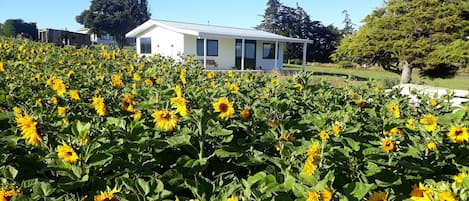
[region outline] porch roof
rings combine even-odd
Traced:
[[[191,35],[201,38],[215,37],[230,38],[238,39],[257,40],[279,41],[283,42],[300,43],[311,43],[311,40],[295,38],[287,37],[263,31],[259,30],[243,28],[237,28],[220,26],[189,23],[169,21],[159,20],[150,19],[141,25],[132,30],[126,34],[126,37],[137,37],[144,32],[149,29],[153,27],[158,26],[180,33],[184,34]]]

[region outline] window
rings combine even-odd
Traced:
[[[151,54],[151,38],[149,37],[145,38],[140,38],[140,53],[143,54]]]
[[[207,56],[218,56],[218,40],[207,40]],[[204,54],[204,39],[197,39],[197,55],[199,56],[203,56]]]
[[[263,46],[263,59],[275,59],[275,44],[273,43],[264,43]]]

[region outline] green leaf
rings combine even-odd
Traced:
[[[99,153],[92,155],[88,161],[87,162],[88,167],[98,166],[102,166],[108,162],[112,160],[113,156],[111,154],[105,153]]]
[[[190,142],[191,136],[189,135],[175,135],[177,136],[172,136],[166,139],[167,143],[172,147],[175,147],[183,145],[188,145],[192,144]]]
[[[251,186],[259,181],[264,179],[267,175],[265,172],[262,171],[255,174],[256,175],[250,176],[247,180],[247,184],[248,182],[249,186]]]
[[[469,189],[469,176],[466,176],[463,180],[462,185],[464,188]]]
[[[296,181],[295,177],[294,177],[291,175],[287,173],[285,174],[287,174],[285,179],[284,186],[286,191],[290,191],[293,187],[295,183],[296,185]]]
[[[343,138],[352,149],[352,150],[357,151],[361,150],[360,149],[360,147],[359,142],[356,141],[351,138],[347,137],[343,137]]]
[[[3,177],[8,178],[6,179],[14,180],[16,177],[18,173],[18,170],[12,166],[8,165],[6,167],[2,167],[0,170],[1,174],[2,172]]]
[[[234,132],[231,130],[220,128],[215,128],[215,129],[208,133],[211,136],[218,137],[223,136],[227,136],[232,134]]]
[[[24,195],[17,195],[12,197],[11,197],[10,201],[31,201],[34,200]]]
[[[144,195],[148,195],[150,192],[150,187],[149,183],[144,180],[145,179],[138,178],[137,181],[139,188],[139,189],[143,191]]]
[[[39,195],[42,197],[47,197],[53,193],[54,191],[50,183],[42,182],[38,182],[40,183],[36,183],[33,187],[33,190],[34,194]]]
[[[126,127],[126,123],[124,119],[117,118],[111,117],[106,118],[107,122],[106,120],[106,125],[111,126],[113,126],[117,128],[125,129]]]
[[[214,153],[217,157],[222,158],[238,157],[242,156],[242,153],[236,152],[232,152],[226,151],[222,149],[218,149],[214,151]]]
[[[90,130],[91,126],[91,124],[89,123],[84,123],[80,121],[74,121],[72,125],[72,133],[76,136],[87,136]]]
[[[349,195],[351,195],[356,198],[360,200],[364,198],[367,193],[375,187],[373,184],[369,184],[358,182],[353,182],[355,183],[350,183],[345,185],[344,188],[344,192]]]

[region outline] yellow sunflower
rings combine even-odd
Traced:
[[[360,99],[361,100],[356,101],[356,105],[359,107],[364,107],[366,103],[364,100]]]
[[[332,131],[333,131],[335,135],[339,135],[341,131],[341,126],[337,123],[335,123],[332,127]]]
[[[73,148],[67,144],[66,143],[62,143],[64,144],[57,146],[58,156],[58,158],[63,159],[65,162],[70,163],[75,163],[79,158],[77,154]]]
[[[100,97],[93,97],[92,100],[92,105],[94,106],[95,110],[99,116],[104,116],[107,112],[106,107],[104,102],[104,98]]]
[[[333,194],[330,190],[326,189],[323,189],[321,192],[321,200],[324,201],[331,201],[333,196]]]
[[[21,191],[13,189],[9,190],[5,189],[1,189],[3,190],[0,190],[0,201],[8,201],[14,196],[22,194]]]
[[[70,97],[74,100],[80,100],[80,97],[78,91],[74,90],[70,90],[69,93]]]
[[[400,118],[400,112],[399,105],[398,105],[394,103],[393,103],[389,105],[388,106],[388,110],[393,114],[394,118]]]
[[[4,64],[3,62],[0,62],[0,72],[4,72],[5,71]]]
[[[424,184],[420,183],[417,185],[415,185],[414,184],[413,189],[410,194],[411,195],[411,199],[415,201],[433,201],[431,200],[431,196],[432,192],[431,189],[425,186]]]
[[[114,189],[109,191],[103,192],[102,192],[98,195],[94,196],[94,201],[119,201],[118,199],[114,197],[114,193],[116,193],[120,192],[120,190]]]
[[[448,133],[449,138],[454,142],[457,143],[461,144],[465,142],[469,141],[469,134],[466,127],[462,127],[455,126],[451,127]]]
[[[424,125],[426,131],[430,132],[436,129],[437,127],[437,117],[431,114],[426,114],[420,119],[420,123]]]
[[[153,117],[157,127],[165,131],[172,131],[177,125],[179,118],[172,112],[165,110],[155,110],[152,115],[152,117]]]
[[[319,135],[322,142],[323,140],[323,142],[328,140],[330,137],[328,132],[323,130],[321,131],[320,131]]]
[[[215,72],[211,71],[207,72],[207,78],[209,79],[213,79],[215,76]]]
[[[452,178],[455,180],[456,184],[462,184],[463,181],[465,177],[469,176],[466,172],[462,172]]]
[[[58,115],[62,115],[61,116],[66,114],[67,111],[65,107],[58,107],[57,111],[58,109],[57,113],[58,111]]]
[[[429,104],[433,107],[437,106],[438,105],[438,101],[435,99],[431,99],[429,102]]]
[[[382,141],[381,145],[384,151],[388,153],[394,150],[395,146],[395,144],[391,138],[386,138]]]
[[[215,111],[219,113],[219,118],[224,119],[224,120],[232,117],[233,116],[235,112],[233,106],[233,102],[231,102],[225,97],[221,97],[223,98],[219,98],[217,102],[213,103],[213,107]]]
[[[428,142],[426,145],[427,149],[431,151],[435,151],[437,148],[437,144],[435,142],[431,141],[432,142]]]
[[[438,197],[438,201],[456,201],[456,200],[452,192],[447,191],[445,192],[440,193]]]
[[[228,201],[238,201],[238,198],[235,196],[231,196],[231,197],[226,200]]]
[[[385,192],[375,192],[371,194],[367,199],[367,201],[387,201],[387,193]]]
[[[37,126],[37,123],[32,117],[27,114],[23,115],[17,113],[16,117],[16,121],[18,126],[21,130],[22,138],[26,140],[27,144],[29,144],[35,146],[39,144],[42,140],[41,136],[38,134],[36,124]]]
[[[313,191],[308,191],[308,196],[306,201],[319,201],[320,196],[319,195],[317,192]]]
[[[416,130],[415,120],[413,119],[407,119],[406,122],[406,128],[410,129],[411,130]]]

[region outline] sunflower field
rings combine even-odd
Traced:
[[[142,58],[129,52],[108,47],[59,47],[20,39],[0,38],[0,201],[31,200],[49,200],[140,201],[161,200],[280,201],[329,201],[333,200],[350,201],[366,200],[371,201],[448,201],[469,199],[469,112],[466,106],[455,108],[450,103],[452,92],[440,97],[416,94],[419,102],[411,102],[396,89],[390,90],[380,89],[372,82],[356,84],[346,81],[338,87],[304,72],[288,77],[273,73],[203,71],[191,56],[181,62],[158,56]]]

